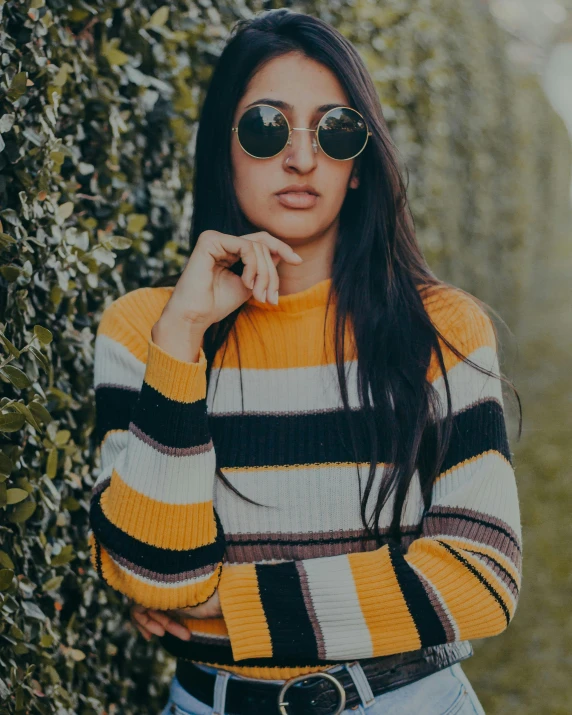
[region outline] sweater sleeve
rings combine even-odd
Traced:
[[[101,448],[101,470],[92,490],[89,517],[90,524],[89,541],[91,562],[108,585],[144,606],[160,609],[194,606],[207,600],[218,587],[225,545],[221,525],[213,506],[213,490],[215,474],[215,454],[207,420],[206,401],[206,357],[201,346],[198,362],[179,361],[153,342],[150,329],[161,313],[154,289],[143,288],[121,297],[105,310],[96,335],[94,365],[97,443]]]
[[[500,379],[482,373],[446,350],[445,365],[452,395],[453,435],[442,469],[434,484],[430,509],[420,511],[420,535],[404,550],[388,544],[371,551],[274,563],[248,564],[224,564],[219,590],[222,609],[235,658],[304,656],[326,660],[345,660],[388,655],[456,641],[493,636],[505,630],[515,613],[521,581],[521,526],[516,484],[507,437]],[[444,335],[473,362],[499,375],[494,329],[484,310],[466,307],[449,316]],[[428,377],[441,397],[445,397],[444,380],[433,359]]]

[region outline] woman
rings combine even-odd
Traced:
[[[95,381],[102,464],[90,509],[92,562],[107,583],[133,600],[132,618],[146,639],[155,633],[178,662],[164,714],[301,713],[480,713],[484,712],[459,663],[473,653],[470,640],[504,632],[516,610],[521,578],[521,530],[517,492],[506,433],[494,327],[477,299],[434,278],[418,247],[395,154],[373,84],[356,50],[331,25],[281,8],[240,23],[219,59],[204,103],[198,135],[191,254],[182,275],[121,295],[103,314],[96,340]]]

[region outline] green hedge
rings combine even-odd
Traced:
[[[196,123],[211,71],[235,20],[284,3],[183,1],[167,5],[97,0],[67,4],[58,0],[6,0],[0,9],[0,377],[0,713],[156,713],[165,700],[174,662],[152,643],[146,643],[129,625],[126,600],[103,584],[91,568],[87,546],[88,502],[98,465],[94,439],[93,353],[95,329],[104,307],[117,296],[184,267],[192,203],[193,158]],[[563,170],[565,135],[532,78],[517,76],[505,60],[503,38],[478,0],[403,0],[299,3],[291,8],[323,17],[356,44],[374,77],[395,140],[410,171],[410,194],[420,238],[436,272],[481,296],[514,320],[518,319],[518,294],[525,289],[532,251],[550,228],[550,214],[566,198],[554,188]],[[546,148],[546,133],[559,138]]]

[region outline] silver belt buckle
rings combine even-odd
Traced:
[[[331,674],[324,672],[316,672],[293,677],[287,680],[283,685],[278,695],[278,705],[281,715],[288,715],[286,707],[289,703],[283,700],[285,694],[289,687],[297,682],[301,682],[313,677],[322,677],[327,679],[334,683],[340,698],[340,702],[336,710],[330,715],[340,715],[345,708],[346,700],[346,693],[342,684]]]

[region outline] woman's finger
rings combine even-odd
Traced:
[[[142,613],[135,613],[134,617],[139,624],[152,633],[160,637],[164,635],[165,630],[161,624],[153,618],[148,615],[146,611]]]
[[[153,634],[141,625],[135,621],[133,619],[132,623],[133,622],[138,631],[142,634],[144,638],[148,641],[150,640]]]
[[[190,633],[188,629],[165,612],[150,609],[149,614],[150,618],[158,622],[164,629],[164,630],[181,639],[186,640],[190,640]]]
[[[257,300],[261,302],[265,302],[267,298],[267,292],[269,276],[269,270],[266,261],[262,244],[254,241],[252,243],[254,248],[257,260],[257,275],[253,291]]]
[[[279,279],[275,264],[272,257],[270,249],[266,244],[262,244],[262,250],[267,264],[269,279],[268,278],[267,299],[271,304],[278,304]]]

